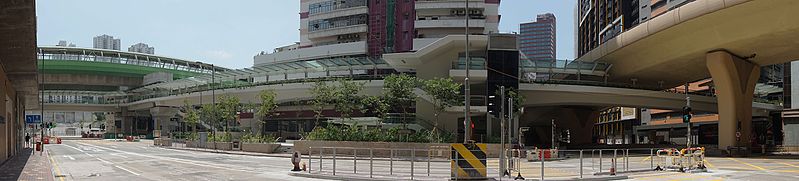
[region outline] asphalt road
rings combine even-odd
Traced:
[[[292,177],[288,175],[290,169],[290,158],[283,158],[248,156],[177,150],[154,147],[151,141],[135,142],[118,142],[107,140],[65,140],[61,145],[46,145],[54,160],[54,172],[57,176],[55,180],[185,180],[189,181],[208,180],[313,180],[315,179]]]
[[[248,180],[317,180],[310,178],[289,176],[290,158],[237,155],[168,149],[152,146],[152,141],[132,142],[118,142],[107,140],[65,140],[61,145],[46,145],[54,160],[54,173],[60,175],[56,180]],[[786,181],[799,180],[799,159],[749,158],[730,158],[708,157],[705,163],[709,171],[704,173],[655,172],[651,171],[626,173],[618,173],[629,177],[629,180],[661,180],[665,181],[680,180],[753,180]],[[396,158],[392,161],[378,158],[370,162],[368,157],[361,157],[357,162],[342,154],[336,162],[337,178],[369,178],[370,172],[374,178],[393,180],[407,180],[413,175],[415,180],[446,180],[449,175],[450,163],[445,160],[435,160],[430,163],[430,175],[427,174],[428,166],[427,160],[423,158],[415,160],[412,167],[409,159]],[[607,172],[611,166],[610,158],[604,156],[601,170],[598,155],[586,153],[584,157],[582,167],[579,159],[572,157],[568,159],[545,162],[544,174],[547,179],[566,179],[579,178],[580,167],[586,177],[604,177],[592,175],[597,172]],[[646,154],[630,155],[629,160],[617,159],[617,171],[636,170],[648,170],[651,164],[657,164],[660,159],[653,160]],[[332,176],[333,162],[330,155],[326,155],[319,170],[318,154],[310,161],[311,175],[323,175]],[[519,165],[522,174],[529,179],[541,178],[541,162],[530,162],[522,161]],[[499,163],[495,158],[487,161],[488,175],[496,178]],[[307,156],[302,160],[307,163]]]

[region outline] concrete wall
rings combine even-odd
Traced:
[[[0,129],[0,164],[12,156],[16,155],[21,148],[21,145],[23,141],[21,135],[24,137],[22,130],[24,127],[23,112],[24,110],[21,105],[17,93],[3,68],[0,68],[0,93],[0,99],[5,101],[0,102]]]
[[[364,41],[356,42],[322,46],[305,48],[262,55],[256,55],[254,58],[254,65],[256,66],[280,62],[286,62],[309,59],[327,57],[333,56],[356,55],[366,54],[366,42]]]
[[[280,144],[260,143],[242,143],[241,146],[242,151],[252,152],[265,153],[273,153],[280,145]]]

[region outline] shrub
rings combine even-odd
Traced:
[[[340,141],[355,141],[378,142],[406,142],[429,143],[447,143],[452,141],[453,137],[451,134],[425,130],[409,134],[400,134],[400,129],[396,127],[388,129],[374,128],[364,128],[356,125],[350,126],[343,126],[332,125],[328,126],[319,126],[304,136],[309,140]]]
[[[271,143],[275,142],[275,137],[271,135],[263,135],[249,134],[250,133],[243,135],[240,140],[245,143]]]

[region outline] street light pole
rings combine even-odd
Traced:
[[[212,136],[214,139],[214,150],[216,150],[217,149],[216,144],[216,138],[217,138],[215,134],[216,132],[215,126],[216,126],[215,122],[217,121],[217,110],[218,108],[216,106],[215,87],[215,65],[211,64],[212,68],[212,81],[211,85],[212,95],[212,102],[213,108],[212,113],[213,111],[212,120]]]
[[[44,89],[45,86],[44,81],[45,79],[44,74],[44,70],[45,69],[41,68],[39,69],[40,83],[39,81],[40,87],[40,92],[41,100],[40,104],[41,108],[41,118],[40,122],[41,122],[40,126],[41,132],[40,137],[41,135],[40,144],[41,146],[40,155],[42,155],[44,151],[44,104],[45,100]],[[44,67],[44,62],[46,61],[41,61],[41,67]]]
[[[551,122],[551,132],[552,130],[551,145],[552,143],[551,147],[553,150],[556,146],[555,145],[555,119],[552,119]]]
[[[470,110],[470,84],[469,80],[470,76],[470,68],[469,45],[469,0],[465,0],[466,5],[465,7],[466,15],[465,13],[466,18],[465,29],[466,40],[465,47],[465,61],[466,61],[465,65],[466,77],[464,80],[464,94],[465,98],[464,123],[464,128],[465,132],[464,139],[464,143],[468,143],[468,140],[470,140],[472,135],[471,125]]]

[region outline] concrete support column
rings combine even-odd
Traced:
[[[154,130],[160,130],[161,137],[167,137],[171,131],[170,127],[174,125],[171,122],[170,118],[174,117],[179,111],[179,108],[165,107],[154,107],[149,109],[152,116],[154,122],[153,127],[154,125]]]
[[[752,114],[752,104],[754,93],[755,84],[759,77],[760,73],[760,66],[756,64],[740,58],[725,51],[715,51],[706,54],[706,63],[713,80],[717,92],[719,120],[718,128],[719,138],[719,149],[725,149],[729,146],[750,146]],[[740,131],[740,140],[736,140],[736,132]]]

